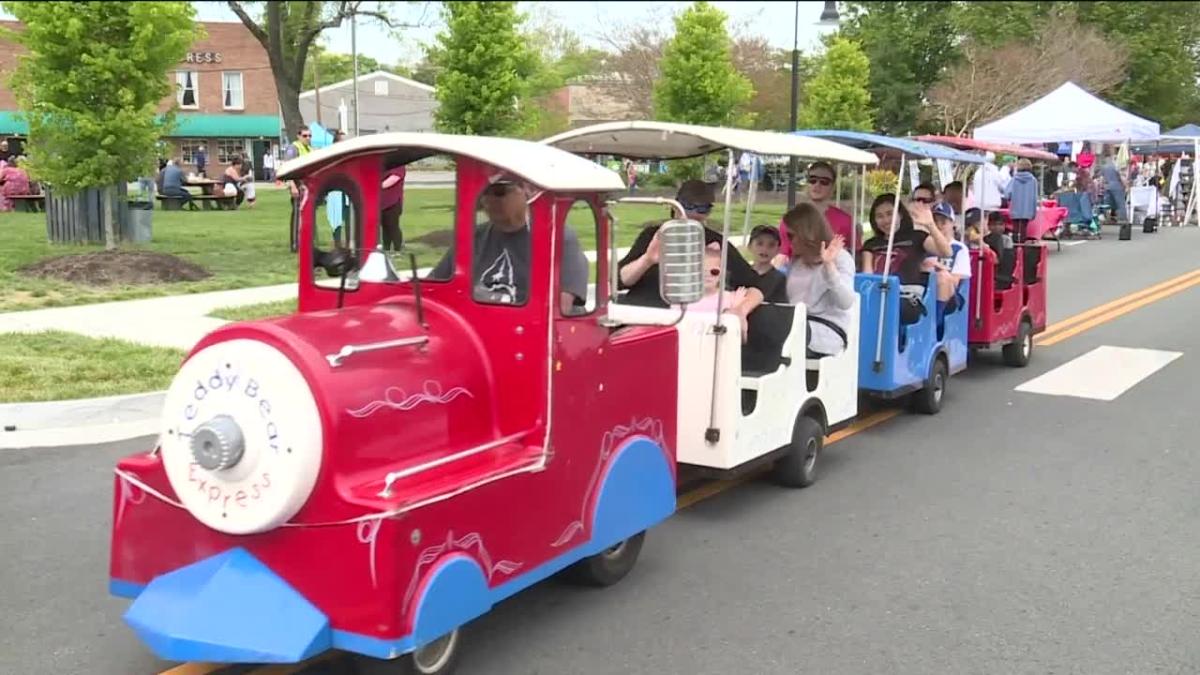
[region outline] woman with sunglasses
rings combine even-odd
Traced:
[[[923,312],[922,298],[925,284],[922,267],[927,254],[950,259],[952,252],[950,242],[934,223],[931,207],[924,202],[912,201],[907,204],[899,203],[899,213],[895,215],[895,231],[891,243],[893,261],[888,273],[900,277],[902,296],[901,323],[915,323]],[[869,273],[881,273],[889,242],[889,233],[892,229],[896,194],[883,194],[876,198],[871,207],[871,226],[874,236],[863,243],[861,269]]]
[[[833,204],[834,193],[835,171],[829,163],[819,160],[809,165],[806,173],[808,186],[808,199],[823,215],[832,232],[842,237],[846,243],[853,242],[857,248],[861,248],[861,237],[855,236],[853,220],[848,213]],[[780,257],[777,262],[784,265],[793,256],[786,225],[781,219],[779,230],[781,240]]]
[[[808,323],[807,328],[807,344],[809,356],[814,358],[836,355],[848,346],[847,330],[851,323],[856,293],[854,289],[854,263],[851,255],[846,251],[843,237],[833,233],[818,207],[810,204],[799,204],[784,215],[783,220],[791,242],[792,256],[786,272],[787,278],[786,286],[789,304],[806,306]]]
[[[666,307],[659,296],[659,258],[660,244],[658,236],[661,222],[648,224],[641,232],[629,251],[619,264],[619,288],[629,290],[619,301],[629,304],[654,307]],[[786,292],[777,275],[760,276],[742,256],[735,246],[728,246],[726,256],[727,290],[746,289],[746,301],[740,304],[736,313],[744,320],[764,300],[774,302],[786,302]],[[687,218],[699,221],[705,225],[706,244],[724,242],[721,234],[706,225],[715,200],[713,185],[697,180],[687,180],[680,187],[675,198],[685,210]]]

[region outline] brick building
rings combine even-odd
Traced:
[[[267,53],[250,32],[239,22],[203,22],[207,37],[196,42],[177,66],[167,75],[175,86],[175,94],[162,101],[160,110],[165,111],[176,105],[176,123],[166,136],[167,152],[190,169],[195,167],[195,152],[203,145],[208,153],[207,174],[214,177],[224,170],[233,155],[244,152],[251,157],[256,173],[260,175],[263,154],[270,148],[279,146],[281,120],[276,91]],[[0,137],[25,137],[29,128],[20,116],[17,104],[3,76],[14,67],[22,47],[0,40]],[[20,23],[0,20],[0,26],[20,30]]]

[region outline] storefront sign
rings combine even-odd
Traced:
[[[188,52],[185,57],[184,62],[188,63],[203,64],[222,63],[223,55],[219,52]]]

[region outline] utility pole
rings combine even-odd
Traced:
[[[352,103],[353,107],[354,137],[358,137],[360,132],[359,117],[359,93],[358,89],[359,79],[359,73],[358,54],[356,44],[356,13],[351,16],[351,38],[353,69],[353,96]]]
[[[314,87],[316,111],[315,116],[317,124],[323,127],[321,111],[320,86],[319,69],[319,51],[311,56],[312,58],[314,77]]]
[[[791,106],[790,127],[793,132],[798,129],[798,89],[799,83],[798,79],[799,61],[798,38],[799,10],[800,4],[798,0],[794,4],[795,8],[794,29],[794,42],[792,54],[791,77]],[[796,200],[796,187],[798,163],[794,155],[789,158],[787,201],[789,210],[795,206]]]

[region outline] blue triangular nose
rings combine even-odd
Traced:
[[[295,663],[331,648],[331,632],[328,620],[317,608],[245,549],[237,547],[155,578],[130,606],[123,619],[159,657],[165,660],[229,663]]]

